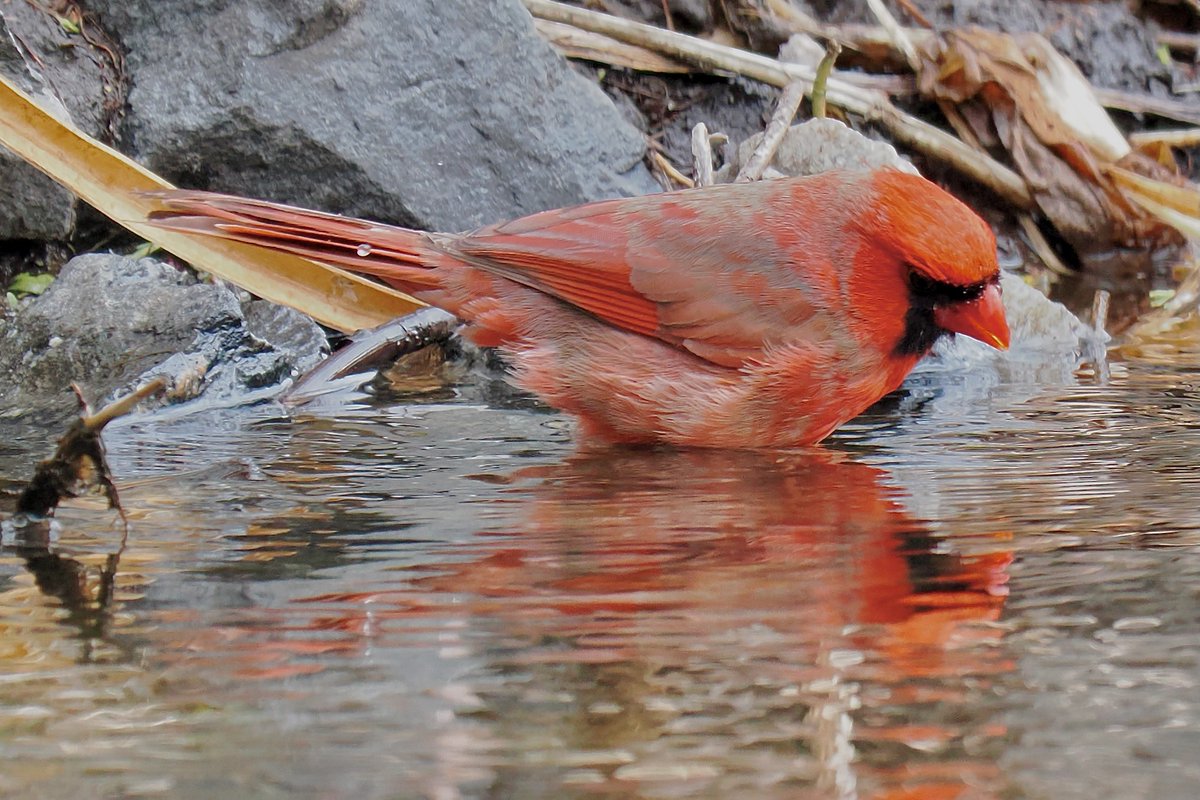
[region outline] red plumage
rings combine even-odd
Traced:
[[[957,331],[1004,348],[1009,335],[1000,304],[994,238],[985,223],[961,203],[929,181],[892,170],[827,172],[819,175],[620,199],[549,211],[463,234],[427,233],[235,197],[188,191],[163,193],[156,224],[282,250],[373,276],[468,321],[467,333],[479,344],[501,346],[512,356],[518,383],[580,419],[585,433],[616,441],[741,448],[784,447],[815,443],[897,386],[940,334]]]

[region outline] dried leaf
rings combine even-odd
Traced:
[[[243,244],[168,230],[145,223],[156,203],[142,193],[171,187],[169,183],[127,158],[52,116],[0,75],[0,142],[124,227],[196,266],[262,297],[302,311],[325,325],[347,332],[373,327],[421,306],[419,302],[399,292],[329,266]]]
[[[933,44],[935,50],[920,77],[922,93],[961,103],[982,93],[992,101],[996,92],[1006,94],[1041,141],[1048,145],[1083,144],[1102,161],[1115,162],[1130,152],[1130,146],[1094,95],[1089,84],[1073,62],[1060,54],[1045,38],[1035,33],[1013,35],[969,27],[947,32],[941,45]]]
[[[1013,35],[972,27],[948,32],[941,40],[927,40],[919,80],[922,93],[954,104],[982,147],[1002,146],[1031,189],[1041,211],[1068,241],[1085,250],[1117,243],[1133,243],[1163,234],[1163,217],[1146,215],[1143,205],[1127,198],[1106,172],[1106,167],[1119,162],[1165,178],[1169,173],[1151,159],[1139,159],[1109,117],[1078,68],[1037,33]]]

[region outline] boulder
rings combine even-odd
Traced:
[[[51,13],[32,4],[22,2],[0,4],[0,73],[59,117],[93,136],[103,138],[123,102],[120,80],[108,55],[78,34],[70,32]],[[0,239],[63,240],[75,230],[76,201],[72,194],[19,158],[0,148]]]
[[[271,0],[94,0],[88,5],[123,42],[132,83],[125,148],[154,170],[184,185],[241,193],[417,227],[455,230],[603,197],[644,193],[657,188],[642,163],[643,136],[624,120],[597,85],[574,70],[539,37],[519,0],[305,0],[284,4]]]

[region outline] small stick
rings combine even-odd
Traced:
[[[1173,50],[1195,54],[1200,51],[1200,37],[1196,34],[1171,31],[1160,31],[1156,36],[1156,40],[1159,44],[1164,45]]]
[[[669,0],[661,0],[661,4],[667,29],[673,31],[675,30],[675,26],[672,13],[669,4]]]
[[[1093,91],[1099,101],[1103,106],[1136,113],[1145,113],[1186,123],[1200,125],[1200,109],[1188,102],[1168,97],[1160,97],[1100,87],[1093,87]]]
[[[1142,131],[1133,133],[1128,136],[1129,143],[1136,148],[1143,148],[1150,145],[1163,144],[1175,147],[1189,147],[1200,144],[1200,128],[1189,128],[1185,129],[1151,131]]]
[[[775,111],[758,145],[735,179],[737,183],[759,180],[772,160],[787,131],[790,127],[804,96],[805,84],[798,82],[791,82],[781,92]]]
[[[933,25],[930,21],[911,0],[897,0],[897,4],[900,6],[922,26],[927,29],[933,29]]]
[[[697,188],[710,186],[714,183],[712,144],[711,137],[705,124],[701,121],[693,127],[691,137],[691,146],[693,157],[693,164],[694,184]]]
[[[695,181],[684,174],[662,153],[656,149],[652,149],[650,153],[657,167],[662,170],[669,179],[682,186],[690,189],[696,185]]]
[[[907,34],[881,0],[867,0],[867,4],[886,32],[894,47],[902,53],[910,68],[915,72],[919,72],[920,64],[920,58],[917,50],[912,40]]]
[[[837,58],[841,51],[841,46],[835,39],[828,39],[827,44],[826,55],[819,64],[813,81],[811,97],[814,117],[822,119],[826,117],[826,107],[828,80]]]
[[[85,414],[81,420],[84,430],[91,432],[96,432],[100,430],[113,420],[127,414],[141,401],[165,389],[166,385],[166,380],[160,377],[148,382],[127,395],[106,406],[94,414]],[[80,388],[72,383],[72,388],[83,405],[83,398]]]
[[[1069,276],[1073,274],[1071,269],[1064,264],[1054,251],[1049,242],[1030,214],[1026,213],[1017,214],[1017,220],[1037,256],[1050,271],[1060,276]]]
[[[1092,319],[1093,329],[1098,333],[1102,334],[1106,332],[1106,327],[1111,295],[1107,290],[1100,289],[1095,292],[1093,300],[1092,311]]]

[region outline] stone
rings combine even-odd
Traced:
[[[642,163],[643,136],[623,119],[595,82],[577,73],[538,36],[520,0],[298,0],[284,5],[272,0],[96,0],[88,5],[125,44],[132,81],[126,147],[150,168],[183,185],[234,192],[421,228],[461,230],[538,211],[606,197],[644,193],[657,188]]]
[[[69,384],[78,383],[90,401],[99,405],[160,374],[170,381],[169,402],[182,402],[201,398],[210,403],[234,403],[250,395],[273,394],[295,376],[311,368],[328,352],[321,328],[301,314],[257,301],[242,303],[237,292],[221,283],[201,282],[187,272],[152,258],[135,259],[111,254],[89,254],[72,259],[45,293],[31,301],[0,329],[0,413],[15,415],[35,410],[48,416],[75,410]]]
[[[59,45],[67,36],[47,13],[25,3],[0,5],[0,73],[60,118],[78,124],[65,102],[68,97],[80,112],[86,112],[87,100],[99,96],[99,84],[87,78],[96,77],[73,57],[67,58]],[[76,201],[71,193],[7,150],[0,147],[0,239],[29,239],[50,240],[67,238],[74,229],[76,217]],[[68,90],[66,98],[59,93],[60,79]]]
[[[781,174],[795,176],[816,174],[834,169],[872,169],[880,167],[889,167],[917,175],[917,170],[888,143],[870,139],[836,120],[815,118],[790,127],[783,137],[771,163],[771,167]],[[734,157],[716,173],[716,182],[732,182],[743,163],[749,160],[762,138],[763,133],[757,133],[740,143],[734,151]]]

